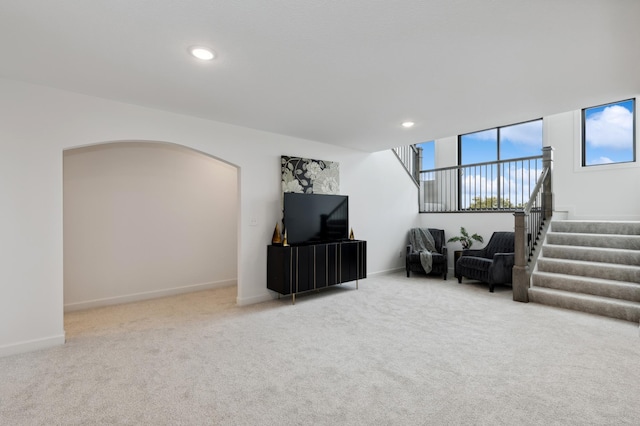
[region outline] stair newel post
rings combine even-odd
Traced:
[[[518,211],[514,213],[515,219],[514,263],[512,274],[513,300],[528,303],[529,275],[527,270],[526,257],[526,240],[525,211]]]
[[[553,207],[552,177],[553,165],[553,147],[549,146],[545,146],[542,150],[543,154],[543,169],[547,169],[548,171],[546,178],[543,183],[542,192],[543,190],[542,201],[542,206],[544,215],[543,219],[548,219],[552,217]]]

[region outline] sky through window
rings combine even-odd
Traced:
[[[588,166],[635,161],[634,126],[634,99],[583,109],[583,166]]]

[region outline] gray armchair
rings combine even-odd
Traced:
[[[496,284],[512,284],[512,270],[514,263],[514,232],[494,232],[485,248],[477,250],[463,250],[461,257],[457,261],[455,266],[457,281],[462,283],[462,277],[465,277],[483,282],[488,283],[490,292],[493,292]]]
[[[431,253],[432,257],[432,269],[429,274],[438,275],[442,274],[445,281],[447,279],[448,265],[448,254],[446,244],[445,233],[443,229],[428,228],[429,233],[432,235],[435,244],[436,252]],[[421,263],[419,252],[409,243],[406,248],[406,273],[409,278],[411,272],[416,272],[425,273]]]

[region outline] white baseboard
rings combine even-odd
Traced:
[[[65,304],[64,311],[69,312],[124,303],[129,303],[144,300],[175,295],[192,292],[225,287],[237,285],[237,280],[234,279],[186,286],[159,290],[119,296]]]
[[[274,298],[271,293],[267,293],[265,294],[251,297],[243,298],[237,297],[236,302],[238,306],[245,306],[249,305],[263,302],[273,300]]]
[[[3,346],[0,347],[0,357],[4,357],[18,354],[40,350],[62,345],[65,343],[65,335],[63,334],[40,339],[25,341]]]
[[[400,267],[399,267],[391,269],[373,272],[371,273],[367,273],[367,277],[372,277],[391,274],[396,273],[400,271],[403,271],[407,268],[404,266]]]

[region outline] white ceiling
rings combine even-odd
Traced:
[[[640,1],[632,0],[248,0],[0,0],[0,77],[28,82],[287,135],[369,151],[375,151],[542,117],[548,115],[623,99],[640,93]],[[215,49],[219,58],[207,64],[187,56],[188,46],[207,45]],[[417,123],[413,129],[403,129],[399,123],[409,119]]]

